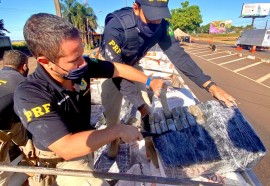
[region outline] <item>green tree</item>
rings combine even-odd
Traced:
[[[251,25],[247,25],[243,28],[246,30],[248,30],[257,29]]]
[[[0,36],[5,36],[5,33],[4,32],[10,33],[9,32],[9,31],[4,28],[4,23],[3,19],[0,19]]]
[[[92,8],[87,5],[89,4],[81,4],[79,3],[75,0],[61,0],[61,4],[60,4],[63,17],[65,19],[72,23],[74,26],[80,30],[83,40],[84,43],[88,45],[89,44],[93,45],[92,41],[93,42],[92,34],[94,31],[98,26],[97,21],[97,17],[94,12]]]
[[[171,10],[172,16],[171,20],[170,18],[169,20],[172,25],[174,30],[178,28],[179,28],[184,31],[190,33],[197,30],[200,26],[200,25],[203,21],[202,22],[202,17],[200,13],[200,9],[199,6],[195,5],[189,6],[189,1],[185,1],[181,3],[182,8],[173,9]]]
[[[210,22],[209,24],[202,26],[200,28],[199,27],[197,31],[200,33],[209,33],[210,26]]]

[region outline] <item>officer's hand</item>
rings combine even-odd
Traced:
[[[237,105],[235,101],[236,99],[227,93],[222,89],[216,85],[214,85],[209,88],[209,92],[216,98],[220,101],[226,104],[226,106],[230,107],[235,106]]]
[[[151,108],[146,104],[144,104],[140,109],[139,107],[139,111],[141,115],[141,118],[145,117],[147,115],[151,114]]]
[[[121,130],[119,132],[120,137],[123,142],[127,143],[131,143],[137,141],[139,141],[143,139],[143,137],[141,133],[136,127],[129,125],[121,125]]]
[[[167,86],[165,82],[163,81],[165,80],[159,79],[153,79],[150,84],[150,86],[154,92],[155,95],[159,97],[160,95],[160,93],[162,89],[166,89],[167,91]]]

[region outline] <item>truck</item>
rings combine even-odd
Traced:
[[[0,59],[2,58],[5,50],[9,50],[12,49],[12,44],[10,38],[7,36],[0,36]]]
[[[200,176],[201,173],[206,170],[207,166],[195,167],[186,167],[185,170],[189,175],[197,175],[197,177],[185,179],[167,176],[168,170],[165,170],[160,158],[159,159],[160,168],[155,168],[152,162],[147,160],[146,154],[144,150],[144,143],[142,142],[136,145],[121,144],[119,157],[114,160],[106,157],[106,152],[107,146],[100,148],[95,155],[94,171],[88,172],[90,171],[83,172],[76,170],[67,170],[42,167],[20,166],[20,162],[23,158],[23,155],[21,154],[11,160],[11,165],[0,165],[0,171],[5,170],[13,173],[8,186],[27,184],[28,175],[24,174],[25,172],[39,174],[75,176],[91,177],[118,180],[118,186],[124,186],[131,185],[132,180],[134,185],[136,184],[147,183],[162,183],[167,185],[197,185],[201,184],[210,185],[243,185],[260,186],[262,185],[260,181],[251,169],[244,169],[231,172],[205,174],[205,175]],[[187,106],[196,104],[199,100],[189,87],[185,83],[178,71],[176,70],[167,57],[161,50],[161,49],[154,46],[140,62],[144,72],[148,76],[152,75],[169,80],[171,84],[169,85],[172,89],[168,96],[169,104],[181,104]],[[94,119],[93,123],[101,123],[94,126],[97,128],[102,128],[102,109],[98,109],[101,107],[98,100],[94,105],[91,105],[91,111],[97,111],[91,114],[91,121],[93,117]],[[121,121],[129,120],[131,116],[136,118],[135,122],[140,122],[140,114],[133,113],[129,104],[123,104],[123,108],[121,114]],[[91,90],[92,98],[101,99],[97,97],[99,96],[101,91],[101,79],[97,80],[93,80],[91,84]],[[175,99],[176,95],[180,95],[181,99]],[[179,172],[183,170],[173,171],[174,172]]]
[[[257,29],[253,30],[245,30],[239,37],[236,42],[237,47],[240,47],[250,49],[254,48],[258,50],[269,49],[270,47],[270,29]]]

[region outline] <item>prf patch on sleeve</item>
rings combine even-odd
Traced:
[[[172,25],[169,24],[167,27],[167,34],[170,36],[174,36],[174,33]]]
[[[117,43],[112,39],[112,41],[111,39],[108,43],[108,47],[109,45],[110,47],[116,54],[120,54],[121,52],[121,50]]]
[[[33,118],[37,118],[46,114],[50,112],[50,103],[46,103],[46,104],[41,105],[33,108],[29,110],[25,110],[24,113],[25,118],[26,116],[27,122],[30,122]]]

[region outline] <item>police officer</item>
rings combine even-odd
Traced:
[[[25,129],[20,122],[20,118],[16,115],[13,109],[13,96],[15,89],[20,82],[24,81],[28,73],[28,57],[23,53],[17,50],[10,50],[5,52],[3,58],[3,69],[0,70],[0,145],[0,164],[10,164],[9,154],[8,152],[12,146],[17,145],[22,146],[26,144],[27,138],[27,134]],[[10,178],[9,172],[0,172],[0,185],[7,185]]]
[[[117,61],[133,66],[137,66],[139,60],[146,54],[148,50],[156,44],[158,44],[176,68],[182,72],[200,87],[204,88],[216,98],[224,102],[231,107],[235,99],[220,88],[212,81],[210,76],[204,74],[202,71],[178,43],[174,36],[173,30],[169,23],[163,18],[170,18],[171,16],[168,6],[168,0],[136,0],[132,8],[127,7],[108,14],[105,20],[105,26],[103,39],[101,45],[101,54],[106,60]],[[104,115],[105,113],[107,125],[110,125],[119,121],[122,97],[124,96],[141,112],[142,116],[149,114],[149,110],[138,89],[138,85],[124,79],[114,78],[104,82],[102,92],[102,103],[105,108]],[[114,113],[110,111],[114,109]]]
[[[33,136],[33,140],[37,156],[41,165],[60,168],[84,170],[93,170],[93,164],[92,153],[104,145],[118,138],[122,138],[123,142],[132,142],[143,138],[138,129],[132,126],[116,125],[112,127],[100,130],[93,130],[90,124],[90,116],[91,110],[90,103],[90,78],[105,78],[120,77],[143,83],[147,82],[147,76],[134,68],[123,64],[97,60],[83,57],[83,46],[79,31],[70,23],[59,17],[54,15],[43,13],[31,15],[24,27],[24,37],[29,49],[38,62],[36,70],[23,82],[17,88],[14,96],[15,104],[14,109],[21,119],[23,124]],[[78,185],[108,185],[107,181],[97,178],[82,178],[78,177],[56,176],[57,185],[71,186]],[[163,81],[159,79],[150,82],[150,87],[157,91],[162,87]]]

